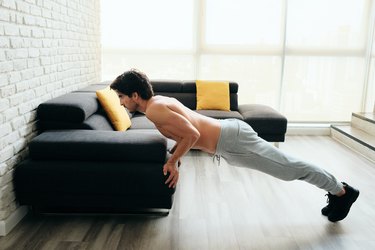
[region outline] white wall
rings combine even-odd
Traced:
[[[14,168],[27,154],[27,144],[36,134],[35,128],[36,108],[41,102],[99,81],[101,77],[100,40],[100,0],[0,0],[0,141],[0,235],[7,233],[10,229],[6,223],[14,220],[14,214],[19,206],[15,200],[12,178]]]

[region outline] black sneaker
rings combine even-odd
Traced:
[[[329,193],[328,196],[328,205],[322,209],[322,214],[328,216],[328,220],[332,222],[336,222],[341,220],[345,218],[349,212],[352,205],[357,199],[359,195],[360,192],[356,189],[343,182],[346,193],[342,196],[340,197],[333,195]]]
[[[332,203],[329,202],[331,197],[333,196],[335,196],[329,193],[326,194],[327,198],[327,201],[328,205],[322,208],[321,211],[322,215],[327,216],[328,216],[331,211],[333,206],[331,205],[334,203],[330,202]]]

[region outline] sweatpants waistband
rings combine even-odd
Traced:
[[[239,135],[240,123],[241,121],[237,119],[226,119],[224,120],[220,120],[221,125],[221,129],[219,138],[216,149],[215,155],[216,155],[220,156],[224,151],[225,153],[225,148],[229,143],[233,143],[238,135]]]

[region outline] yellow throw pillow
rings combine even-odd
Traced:
[[[222,82],[208,81],[196,80],[197,94],[197,110],[219,110],[230,111],[230,103],[229,86],[229,82]]]
[[[101,105],[102,105],[112,124],[117,131],[124,131],[128,129],[131,125],[131,121],[127,112],[124,107],[120,105],[120,102],[117,93],[109,87],[105,87],[107,88],[101,90],[97,90],[96,93],[98,99]]]

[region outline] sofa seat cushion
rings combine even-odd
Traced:
[[[144,114],[136,113],[134,113],[132,119],[131,118],[132,125],[130,129],[156,129],[156,127]]]
[[[211,110],[196,110],[197,113],[207,116],[217,119],[225,119],[234,118],[238,119],[243,120],[243,118],[241,114],[239,112],[235,111],[229,111]]]
[[[156,130],[146,136],[136,130],[130,130],[125,132],[111,131],[77,130],[67,130],[63,131],[47,131],[34,138],[29,145],[30,157],[34,160],[55,160],[94,161],[102,161],[145,162],[164,163],[166,160],[167,143],[165,138],[160,135]]]

